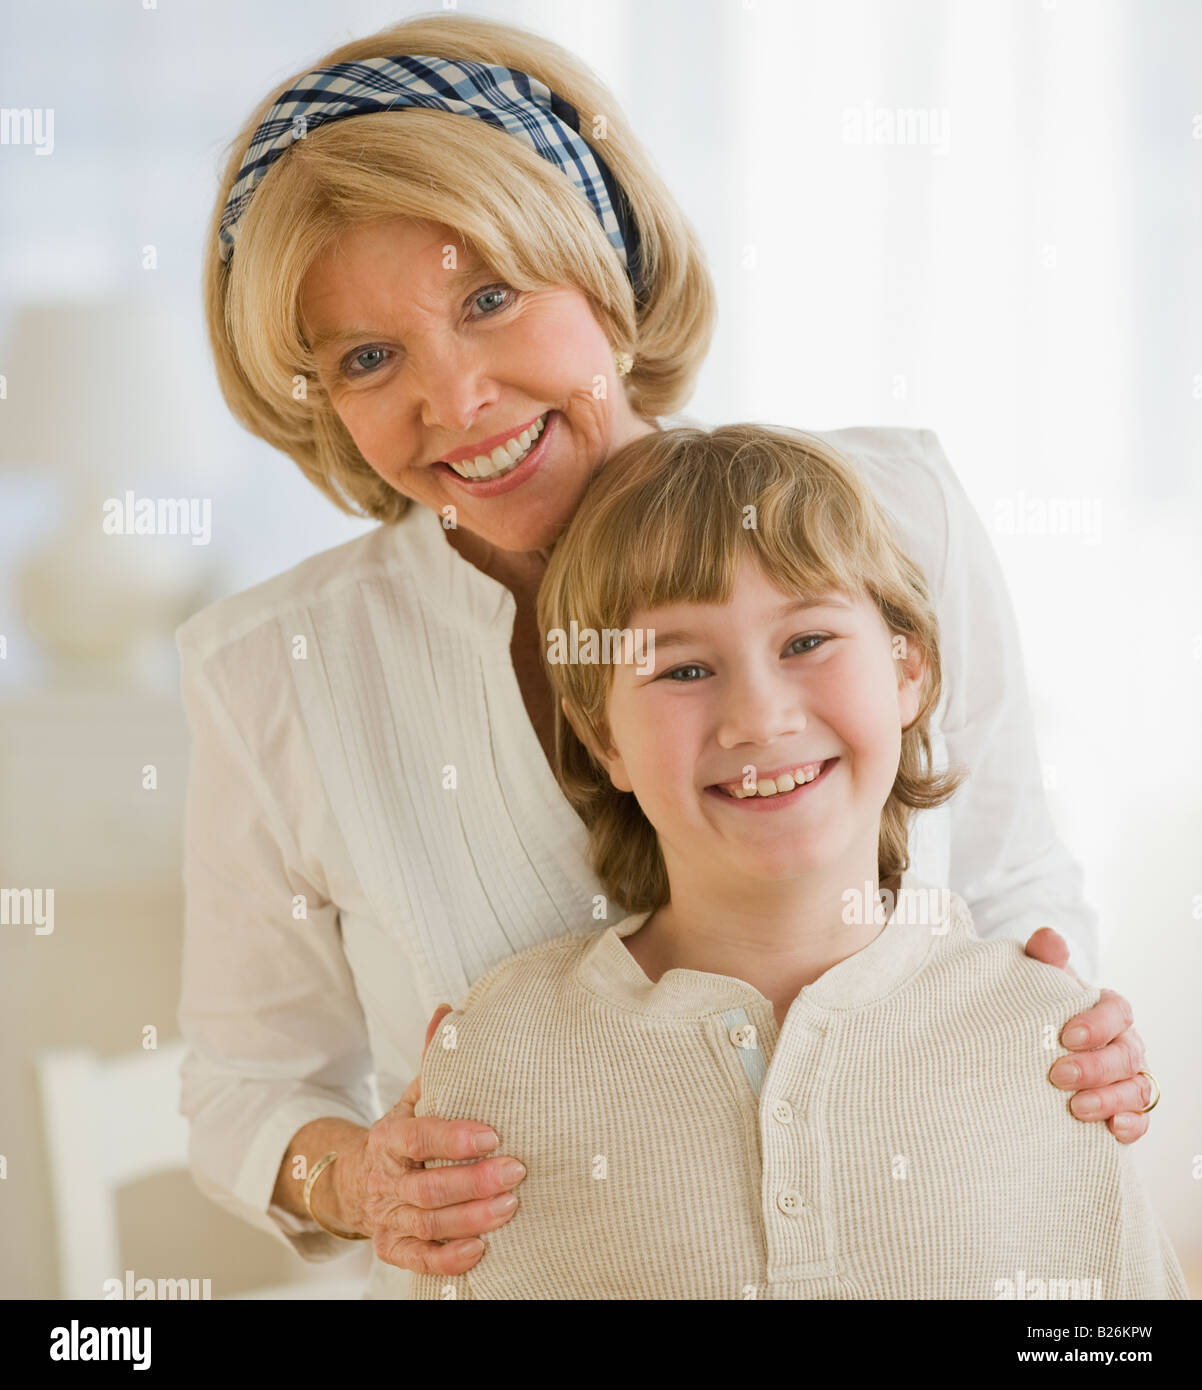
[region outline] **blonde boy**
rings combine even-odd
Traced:
[[[961,898],[908,872],[909,817],[952,796],[961,774],[932,768],[928,722],[941,692],[937,629],[923,578],[892,541],[886,519],[857,475],[821,439],[739,424],[714,430],[673,429],[639,439],[607,462],[556,548],[538,602],[558,706],[556,776],[587,827],[594,868],[609,892],[590,924],[506,960],[477,981],[426,1052],[418,1114],[488,1119],[528,1170],[514,1218],[484,1237],[487,1252],[464,1276],[415,1278],[416,1298],[1186,1298],[1182,1273],[1131,1168],[1129,1154],[1103,1126],[1076,1124],[1045,1077],[1062,1023],[1099,997],[1068,974],[1026,957],[1019,941],[978,941]],[[621,631],[632,641],[581,643],[579,635]]]

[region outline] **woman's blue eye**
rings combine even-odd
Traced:
[[[379,364],[375,363],[355,370],[357,364],[361,364],[361,359],[375,354],[382,355],[388,351],[382,348],[373,347],[360,350],[347,359],[344,370],[346,376],[353,378],[365,376],[372,373]],[[498,285],[489,288],[474,297],[473,303],[476,304],[492,295],[511,295],[516,293],[506,285]],[[502,303],[483,313],[479,317],[492,317],[507,305]]]
[[[362,358],[367,357],[373,354],[380,354],[385,350],[378,348],[370,348],[357,353],[350,361],[348,366],[352,366],[361,362]],[[368,374],[364,371],[347,373],[353,375],[361,375]],[[370,366],[367,371],[371,370]]]
[[[691,664],[676,669],[665,674],[669,679],[678,675],[682,672],[692,670],[696,671],[702,669],[698,664]],[[691,681],[677,683],[696,683]]]
[[[820,645],[827,640],[825,637],[815,634],[810,634],[795,639],[790,643],[790,647],[795,647],[798,643],[807,642],[813,642]],[[811,651],[816,649],[816,647],[807,647],[805,651]]]
[[[474,301],[477,305],[483,299],[495,294],[503,294],[507,292],[507,287],[503,286],[495,286],[488,289],[477,296]]]

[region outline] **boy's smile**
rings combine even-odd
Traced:
[[[740,804],[769,802],[776,803],[798,797],[806,788],[822,781],[838,761],[836,756],[798,766],[790,765],[772,770],[754,769],[750,764],[747,774],[732,783],[720,783],[706,788],[706,792]]]
[[[924,668],[916,646],[907,657],[869,595],[829,592],[802,599],[779,589],[749,555],[741,563],[728,605],[677,603],[631,613],[628,625],[654,631],[654,669],[640,676],[631,665],[616,665],[606,712],[610,746],[602,759],[616,788],[633,793],[656,831],[668,874],[671,899],[625,942],[640,964],[701,969],[748,979],[770,998],[782,989],[788,999],[831,964],[867,944],[880,927],[848,928],[842,920],[843,890],[877,880],[880,817],[897,775],[902,731],[918,714]]]
[[[750,557],[743,559],[729,605],[679,603],[634,612],[629,625],[655,632],[653,670],[641,676],[628,665],[616,665],[607,714],[613,748],[607,766],[616,787],[633,792],[658,834],[670,873],[674,863],[686,881],[707,882],[716,892],[774,896],[783,882],[845,863],[850,882],[863,882],[863,859],[875,867],[880,813],[896,776],[902,729],[918,708],[918,681],[906,681],[888,630],[871,598],[832,592],[804,600],[781,591]]]

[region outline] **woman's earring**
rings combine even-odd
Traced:
[[[622,351],[616,351],[614,355],[615,359],[617,375],[623,376],[629,373],[632,369],[634,359],[629,353]]]

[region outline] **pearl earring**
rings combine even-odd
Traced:
[[[629,353],[622,351],[616,351],[614,355],[615,359],[617,375],[623,376],[629,373],[632,369],[634,359]]]

